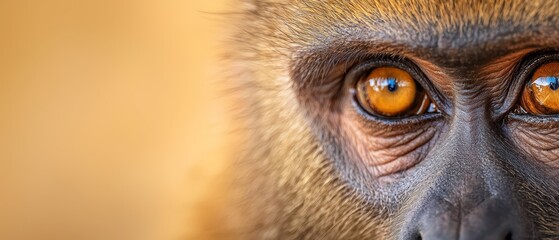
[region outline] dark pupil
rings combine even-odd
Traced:
[[[396,80],[397,79],[391,78],[390,77],[387,81],[387,86],[389,91],[392,92],[396,91],[398,87]]]
[[[546,77],[546,81],[549,83],[549,87],[554,91],[557,90],[557,89],[559,86],[558,78],[556,77]]]

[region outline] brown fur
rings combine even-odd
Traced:
[[[236,48],[229,59],[235,80],[234,94],[242,104],[238,115],[245,123],[241,130],[248,134],[234,170],[237,176],[225,233],[218,238],[257,239],[389,239],[401,211],[384,203],[391,200],[372,201],[364,189],[351,185],[362,180],[360,175],[354,174],[355,182],[341,175],[353,170],[333,162],[324,151],[330,146],[323,144],[313,132],[314,121],[308,116],[321,115],[308,108],[316,103],[316,93],[308,93],[309,85],[322,83],[297,82],[297,77],[309,79],[313,76],[330,76],[335,66],[366,58],[360,55],[340,57],[338,61],[327,62],[328,66],[314,66],[322,56],[313,53],[325,51],[343,56],[348,48],[364,48],[368,51],[380,51],[430,62],[441,67],[434,73],[443,76],[456,76],[462,74],[460,66],[480,65],[480,69],[490,69],[496,56],[507,59],[507,53],[533,47],[535,43],[552,45],[559,42],[556,38],[534,38],[537,34],[551,36],[557,33],[559,5],[540,1],[436,1],[310,0],[263,0],[259,1],[244,1],[239,5],[241,9],[232,43]],[[554,211],[556,217],[559,213],[556,196],[542,193],[549,190],[544,183],[532,181],[526,184],[526,197],[532,205],[531,213]],[[557,218],[541,217],[538,223],[543,236],[554,236],[559,234]],[[455,93],[449,88],[441,88],[451,99]],[[362,46],[367,42],[375,42],[371,45]],[[540,192],[541,196],[533,196],[535,192]],[[340,47],[332,50],[332,44]],[[329,104],[326,100],[317,103]],[[306,68],[298,68],[302,63]],[[409,200],[411,196],[401,196]],[[500,47],[506,42],[506,48]]]

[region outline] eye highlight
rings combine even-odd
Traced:
[[[553,62],[544,64],[536,69],[530,79],[525,86],[522,93],[521,103],[522,110],[529,114],[538,115],[552,115],[559,114],[559,62]]]
[[[385,117],[403,117],[422,114],[430,112],[438,112],[437,108],[420,84],[407,72],[401,69],[394,67],[379,67],[374,69],[368,74],[362,77],[357,83],[356,90],[358,100],[361,106],[371,114],[378,115]]]

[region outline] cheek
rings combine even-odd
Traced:
[[[365,119],[354,110],[350,109],[340,116],[340,127],[342,138],[349,155],[349,159],[365,166],[374,177],[383,177],[399,173],[411,168],[420,162],[428,153],[438,138],[441,123],[437,122],[431,122],[409,126],[390,126],[373,123]]]
[[[510,125],[510,130],[511,136],[517,146],[532,157],[546,164],[551,167],[556,171],[559,171],[559,131],[557,131],[559,124],[552,124],[549,126],[542,127],[538,126],[538,127],[528,124],[520,122],[515,122]]]

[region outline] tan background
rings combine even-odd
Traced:
[[[196,230],[211,220],[211,213],[220,210],[213,207],[213,201],[220,201],[219,190],[225,180],[223,173],[231,148],[226,137],[228,117],[223,99],[210,83],[220,81],[218,54],[224,34],[218,27],[225,17],[209,13],[225,12],[227,8],[223,1],[163,0],[136,1],[118,0],[77,1],[71,0],[30,1],[0,1],[0,239],[101,239],[105,240],[180,239],[201,239]]]

